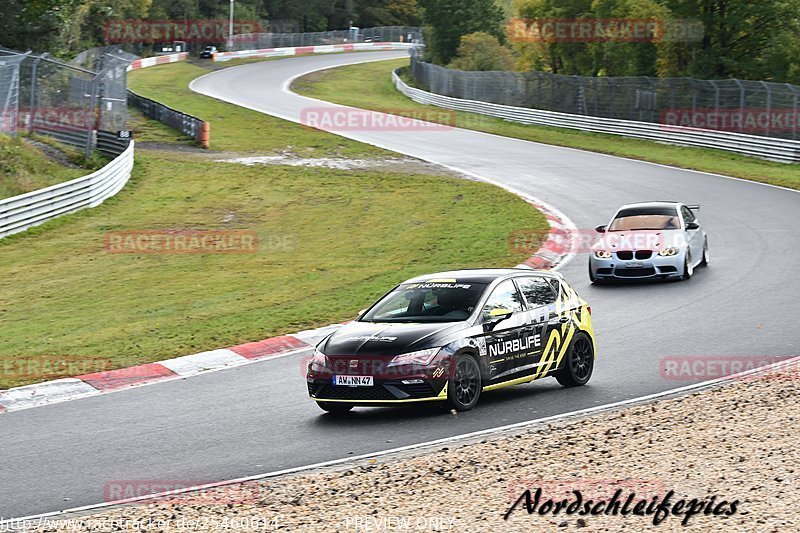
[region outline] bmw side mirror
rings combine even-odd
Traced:
[[[686,226],[687,230],[696,230],[700,229],[700,225],[696,222],[688,222]]]
[[[606,225],[600,225],[595,228],[596,232],[601,233],[605,233],[606,231]]]

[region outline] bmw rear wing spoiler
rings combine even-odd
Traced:
[[[691,210],[698,210],[700,209],[700,205],[698,204],[694,205],[687,205],[686,207],[690,209]]]

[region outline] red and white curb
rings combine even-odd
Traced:
[[[183,52],[174,54],[159,56],[145,58],[134,60],[127,68],[128,71],[140,69],[162,64],[164,64],[186,60],[188,57],[188,53]]]
[[[19,410],[88,397],[138,386],[188,377],[238,366],[278,356],[287,355],[312,348],[327,335],[340,328],[344,324],[335,324],[327,326],[225,348],[119,369],[88,374],[9,389],[0,392],[0,413]],[[555,268],[568,257],[573,226],[571,222],[550,206],[526,197],[528,202],[544,213],[551,226],[548,238],[543,246],[531,257],[517,267],[542,269]]]
[[[216,62],[228,61],[233,59],[274,57],[324,53],[336,53],[369,50],[396,50],[409,49],[416,45],[412,43],[402,42],[375,42],[373,43],[355,43],[331,45],[325,45],[271,48],[225,52],[218,52],[213,55],[213,60]]]
[[[256,361],[309,349],[330,333],[343,325],[336,324],[324,327],[239,345],[224,349],[219,349],[131,367],[88,374],[9,389],[0,392],[0,412],[14,411],[77,399],[163,381],[184,378],[246,364]]]
[[[550,226],[548,237],[536,253],[524,261],[519,267],[529,267],[533,269],[552,269],[563,263],[571,255],[578,233],[572,222],[559,212],[548,205],[536,200],[527,199],[528,203],[532,205],[544,214]]]

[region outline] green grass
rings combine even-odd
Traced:
[[[9,387],[111,367],[116,368],[228,346],[349,319],[399,280],[426,272],[474,266],[508,266],[518,263],[526,254],[507,245],[511,230],[547,228],[544,216],[519,198],[489,184],[429,174],[275,166],[250,167],[229,163],[215,163],[212,158],[183,150],[168,131],[140,116],[133,119],[144,134],[176,147],[175,151],[137,149],[133,180],[115,197],[96,208],[69,215],[23,233],[0,240],[0,387]],[[239,140],[260,153],[290,149],[305,154],[379,155],[374,149],[174,89],[188,82],[193,71],[177,63],[174,77],[155,67],[137,74],[138,87],[151,87],[149,94],[212,119],[212,131],[224,130],[224,145],[237,148]],[[251,230],[258,233],[260,244],[256,254],[110,254],[103,245],[109,232],[153,229]],[[263,146],[253,142],[253,124],[263,133]],[[151,88],[172,79],[163,96]]]
[[[208,70],[194,64],[182,62],[133,71],[129,74],[129,87],[140,95],[156,99],[164,104],[202,119],[211,122],[211,148],[218,150],[256,151],[260,153],[268,153],[289,150],[305,157],[330,156],[355,157],[386,156],[389,152],[331,134],[322,132],[259,113],[192,92],[187,85],[193,79],[209,72]]]
[[[128,106],[126,127],[132,132],[133,138],[137,141],[163,143],[179,146],[193,147],[197,146],[195,140],[185,135],[179,131],[157,121],[148,119],[142,112],[135,108]]]
[[[800,164],[776,163],[717,150],[673,146],[647,141],[561,128],[518,124],[471,113],[455,112],[455,126],[542,143],[575,148],[730,176],[792,188],[800,190]],[[295,81],[291,88],[300,94],[336,103],[380,111],[407,110],[426,110],[441,113],[442,109],[415,103],[395,89],[391,81],[391,70],[408,64],[408,59],[400,59],[346,66],[312,73]]]
[[[59,164],[46,155],[42,150],[23,141],[23,139],[0,135],[0,199],[11,197],[83,176],[89,174],[93,169],[79,168],[72,168]],[[67,152],[64,156],[71,160],[73,154]],[[83,154],[80,154],[77,163],[82,164]]]

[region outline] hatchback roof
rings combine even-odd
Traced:
[[[412,278],[403,283],[436,282],[434,281],[457,283],[463,282],[486,283],[490,283],[499,278],[523,274],[533,274],[554,277],[553,273],[549,272],[518,268],[499,268],[493,269],[486,268],[482,269],[469,269],[441,272],[423,275]]]

